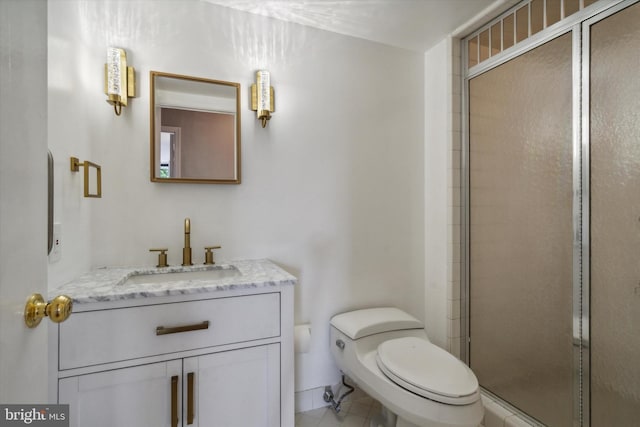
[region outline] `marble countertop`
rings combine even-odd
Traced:
[[[297,279],[270,261],[265,259],[258,260],[238,260],[212,265],[196,265],[188,267],[172,266],[163,268],[149,267],[108,267],[96,269],[50,291],[51,295],[63,294],[71,297],[76,304],[125,300],[150,297],[186,295],[211,292],[285,285],[296,285]],[[167,281],[154,280],[147,283],[142,280],[135,280],[139,283],[127,283],[129,278],[142,275],[154,275],[156,280],[160,274],[212,270],[238,270],[224,277],[212,279],[185,279],[173,274]]]

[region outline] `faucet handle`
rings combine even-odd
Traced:
[[[206,252],[205,253],[205,260],[204,264],[207,265],[211,265],[215,264],[213,250],[215,249],[219,249],[222,247],[220,246],[210,246],[204,248]]]
[[[168,248],[153,248],[148,250],[151,252],[159,252],[158,257],[158,263],[157,267],[168,267],[167,258],[167,256],[166,252],[168,251]]]

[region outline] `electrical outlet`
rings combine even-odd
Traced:
[[[61,260],[61,247],[62,243],[61,234],[61,223],[54,223],[53,230],[53,246],[50,254],[49,255],[49,263],[55,263]]]

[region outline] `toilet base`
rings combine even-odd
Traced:
[[[397,427],[397,415],[392,412],[383,406],[380,413],[375,416],[371,421],[369,427]]]
[[[421,427],[400,418],[394,413],[387,408],[383,406],[381,412],[372,419],[370,423],[369,427]]]

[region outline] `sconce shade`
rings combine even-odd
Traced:
[[[128,67],[126,63],[126,52],[122,48],[109,47],[107,50],[107,62],[105,65],[105,93],[107,96],[107,102],[114,106],[115,113],[119,116],[123,106],[128,106],[128,98],[135,97],[135,71],[133,67]]]
[[[266,127],[266,123],[271,117],[271,113],[275,111],[274,91],[272,86],[270,84],[270,73],[265,70],[260,70],[256,72],[256,84],[251,85],[252,106],[252,110],[257,112],[257,117],[261,122],[263,128]]]

